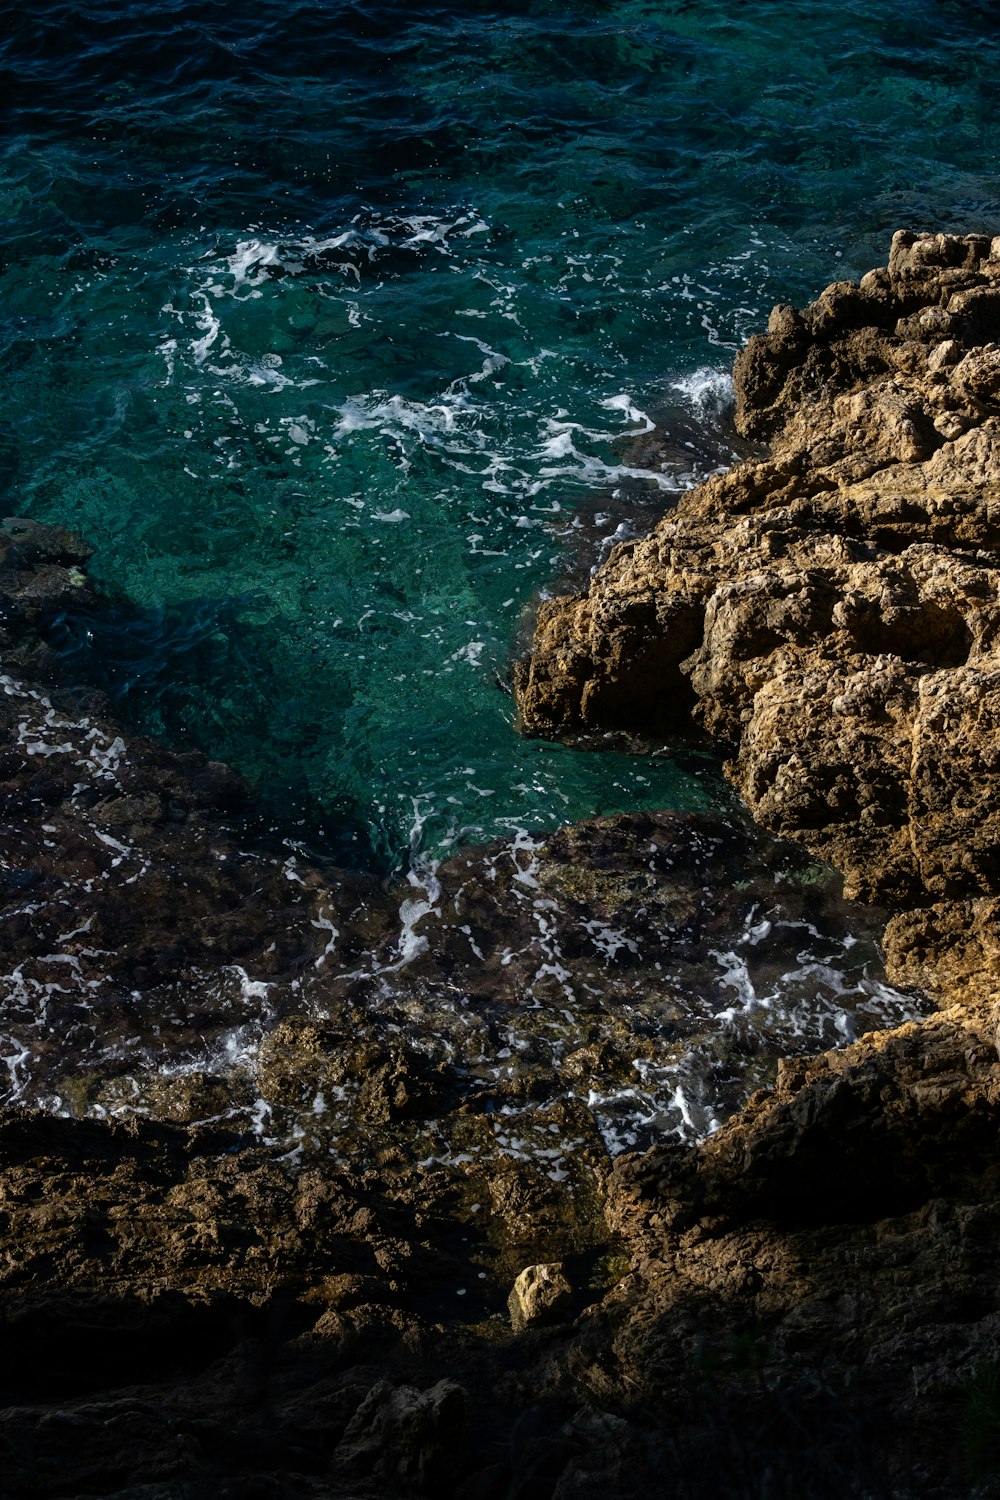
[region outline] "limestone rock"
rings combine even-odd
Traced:
[[[0,1112],[0,1324],[5,1356],[0,1438],[5,1494],[215,1495],[224,1500],[413,1495],[738,1495],[757,1474],[778,1494],[881,1494],[911,1500],[994,1493],[997,1475],[970,1476],[962,1439],[971,1413],[994,1443],[1000,1346],[996,1261],[1000,1205],[1000,904],[996,784],[1000,675],[1000,240],[897,234],[887,266],[828,289],[806,310],[781,307],[736,363],[737,415],[748,441],[772,445],[690,493],[650,536],[617,550],[586,593],[545,606],[534,657],[517,675],[522,714],[533,732],[559,734],[611,726],[664,735],[693,716],[730,748],[730,774],[760,819],[839,865],[852,890],[892,902],[885,952],[898,978],[933,990],[940,1014],[780,1068],[777,1080],[698,1147],[662,1143],[606,1168],[587,1092],[630,1076],[646,1015],[691,1040],[660,970],[697,992],[700,972],[774,884],[770,855],[712,819],[649,812],[562,829],[541,847],[465,851],[442,865],[425,948],[390,995],[376,980],[398,971],[398,891],[245,846],[225,818],[246,806],[247,788],[222,767],[118,735],[99,696],[41,700],[16,685],[53,676],[48,625],[68,610],[97,608],[79,538],[18,522],[0,542],[0,641],[5,653],[6,956],[25,975],[65,944],[59,985],[43,981],[55,1019],[80,1025],[68,973],[107,980],[101,1020],[149,1015],[144,1039],[242,1035],[266,998],[269,1032],[240,1108],[300,1126],[295,1152],[233,1130],[235,1085],[199,1066],[143,1097],[160,1123],[129,1118],[131,1073],[65,1081],[66,1108],[122,1115],[107,1121]],[[493,1123],[514,1113],[573,1148],[564,1172],[499,1153]],[[600,1250],[628,1269],[573,1322],[569,1281],[550,1257]],[[830,908],[830,883],[811,889],[807,854],[784,849],[796,923]],[[531,1018],[569,1005],[552,957],[605,1004],[568,1012],[567,1033],[546,1034]],[[510,1337],[501,1317],[507,1285],[522,1265],[513,1317],[566,1320],[558,1339]],[[463,1070],[459,1042],[475,1057],[512,1035],[517,1056],[502,1078]],[[31,753],[47,726],[75,757]],[[35,899],[38,892],[84,919],[79,930]]]
[[[847,1448],[863,1463],[866,1491],[940,1497],[970,1486],[955,1414],[984,1408],[1000,1361],[992,1246],[1000,1209],[997,1031],[1000,998],[1000,239],[897,233],[887,265],[852,283],[834,283],[807,309],[780,307],[735,361],[736,426],[769,449],[687,494],[644,540],[612,553],[585,595],[549,601],[533,654],[516,677],[522,720],[529,733],[562,734],[625,726],[662,733],[679,675],[690,683],[693,719],[729,748],[728,773],[759,820],[837,865],[849,893],[895,907],[884,937],[889,973],[934,994],[941,1013],[812,1060],[788,1060],[769,1089],[692,1151],[670,1143],[616,1162],[609,1181],[609,1223],[631,1252],[631,1271],[577,1335],[567,1360],[581,1368],[595,1400],[623,1386],[654,1392],[666,1411],[700,1389],[699,1416],[666,1447],[665,1472],[746,1463],[746,1442],[728,1437],[752,1419],[767,1455],[785,1451],[790,1421],[818,1453],[817,1403],[843,1427],[823,1462],[831,1477]],[[677,596],[688,601],[683,633],[672,627]]]
[[[518,1333],[526,1328],[557,1322],[566,1317],[572,1304],[572,1289],[560,1263],[540,1263],[524,1269],[517,1278],[511,1292],[508,1304],[513,1330]]]

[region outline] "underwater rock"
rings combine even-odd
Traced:
[[[870,939],[878,924],[842,904],[836,880],[790,846],[779,846],[729,816],[661,813],[597,819],[549,835],[476,849],[390,882],[310,858],[278,834],[265,841],[250,828],[254,793],[240,777],[197,753],[180,754],[120,728],[101,695],[72,686],[48,642],[57,620],[98,607],[86,578],[87,546],[64,532],[15,521],[0,572],[3,643],[34,675],[5,676],[0,701],[0,805],[4,809],[6,867],[0,880],[0,942],[5,960],[2,1100],[84,1116],[140,1114],[179,1124],[209,1123],[303,1160],[336,1158],[411,1173],[422,1163],[456,1165],[491,1179],[495,1161],[539,1167],[562,1206],[558,1245],[544,1243],[554,1229],[551,1202],[536,1235],[518,1213],[510,1252],[521,1259],[567,1253],[577,1241],[571,1197],[581,1197],[589,1225],[605,1153],[650,1142],[666,1130],[690,1137],[703,1132],[773,1071],[776,1058],[890,1022],[909,1002],[884,988]],[[472,1193],[485,1202],[489,1180]]]
[[[584,594],[548,601],[540,610],[533,657],[520,665],[515,681],[524,728],[550,737],[630,727],[652,739],[677,725],[679,705],[731,752],[726,770],[758,819],[840,867],[848,893],[895,906],[884,937],[889,972],[899,982],[923,986],[942,1008],[940,1014],[779,1069],[777,1082],[694,1149],[672,1142],[617,1160],[608,1180],[608,1222],[631,1252],[630,1271],[578,1327],[564,1364],[598,1402],[630,1389],[666,1412],[686,1403],[686,1422],[655,1441],[664,1485],[705,1468],[736,1487],[748,1456],[789,1467],[783,1482],[792,1490],[800,1442],[834,1491],[926,1496],[989,1492],[996,1475],[995,1392],[1000,1350],[990,1244],[1000,1210],[996,1017],[1000,980],[997,758],[1000,595],[1000,239],[898,233],[887,267],[830,288],[802,312],[782,306],[735,361],[736,426],[770,448],[686,495],[647,539],[615,550]]]

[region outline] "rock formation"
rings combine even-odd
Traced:
[[[740,1401],[755,1409],[762,1432],[783,1415],[805,1433],[823,1405],[841,1429],[830,1463],[831,1494],[861,1481],[836,1475],[845,1452],[868,1453],[871,1494],[996,1494],[1000,1404],[996,1294],[981,1250],[1000,1211],[997,1176],[998,1086],[995,1005],[1000,989],[1000,797],[997,790],[1000,666],[1000,239],[897,233],[887,267],[830,287],[804,311],[781,306],[735,361],[736,429],[761,450],[685,496],[646,539],[617,548],[583,594],[542,605],[532,654],[515,675],[522,720],[528,733],[570,737],[615,728],[663,738],[694,721],[728,750],[727,772],[760,822],[836,864],[850,893],[894,908],[884,942],[894,978],[924,987],[942,1008],[940,1015],[779,1072],[778,1084],[692,1153],[665,1147],[616,1163],[609,1190],[610,1217],[634,1252],[631,1276],[593,1321],[591,1381],[605,1391],[629,1379],[668,1402],[682,1399],[687,1374],[705,1362],[732,1405],[716,1426],[725,1449]],[[881,1436],[865,1425],[865,1409],[878,1411]]]
[[[899,233],[886,267],[831,286],[806,310],[779,307],[735,361],[736,427],[769,448],[687,494],[645,539],[618,547],[584,594],[542,605],[532,655],[517,671],[518,702],[526,732],[552,736],[615,728],[665,734],[692,718],[730,751],[728,771],[755,817],[774,832],[800,841],[844,872],[847,894],[890,904],[901,912],[886,934],[891,969],[906,982],[958,997],[991,997],[1000,986],[995,930],[1000,880],[1000,800],[996,792],[1000,687],[1000,239]]]
[[[809,855],[717,814],[652,813],[592,820],[549,836],[475,850],[389,883],[337,868],[259,830],[251,788],[224,767],[125,730],[102,694],[69,679],[60,650],[109,607],[87,582],[88,547],[60,530],[12,520],[0,535],[0,602],[3,867],[0,889],[5,1097],[37,1106],[0,1109],[0,1337],[5,1356],[0,1436],[5,1495],[149,1494],[176,1483],[185,1494],[402,1494],[506,1489],[540,1469],[574,1487],[613,1441],[636,1447],[628,1422],[543,1367],[582,1309],[598,1302],[622,1255],[604,1220],[608,1148],[703,1130],[773,1068],[776,1050],[800,1052],[848,1020],[863,1030],[885,1022],[902,999],[883,993],[865,919]],[[531,1314],[513,1337],[507,1299],[521,1271],[565,1263],[528,1293]],[[730,968],[786,1004],[784,1030],[766,1008],[741,1007]],[[816,1003],[815,966],[834,955],[839,975],[824,1012]],[[535,1436],[508,1441],[525,1402],[535,1409]]]

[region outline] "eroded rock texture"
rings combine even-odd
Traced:
[[[995,1495],[1000,1430],[995,1397],[1000,1335],[993,1243],[1000,1214],[1000,1075],[993,1028],[978,1011],[958,1008],[780,1071],[776,1089],[756,1095],[744,1111],[693,1152],[661,1147],[616,1163],[610,1190],[610,1218],[633,1252],[629,1276],[581,1328],[575,1354],[596,1398],[633,1383],[667,1412],[694,1407],[690,1426],[664,1434],[665,1467],[682,1486],[687,1464],[701,1463],[722,1476],[723,1494],[836,1493],[900,1496]],[[739,1471],[741,1460],[772,1469],[773,1492]],[[795,1454],[812,1443],[816,1462],[806,1475],[796,1471]]]
[[[693,720],[730,748],[729,773],[756,817],[774,831],[799,840],[844,871],[848,893],[921,913],[891,927],[888,948],[897,973],[935,989],[946,972],[985,998],[999,989],[993,899],[1000,891],[1000,801],[996,794],[1000,716],[1000,239],[897,233],[887,267],[830,287],[804,311],[780,306],[735,361],[736,426],[769,449],[687,494],[647,538],[618,547],[584,594],[542,605],[532,657],[518,667],[517,690],[525,730],[550,737],[620,727],[660,735]]]
[[[223,766],[123,730],[100,693],[68,685],[55,645],[106,607],[87,584],[85,545],[76,537],[21,521],[0,533],[0,799],[4,864],[0,878],[0,1102],[83,1116],[139,1114],[188,1126],[208,1122],[296,1161],[336,1158],[412,1175],[420,1163],[447,1163],[485,1203],[500,1162],[538,1175],[546,1197],[566,1205],[612,1151],[644,1145],[668,1132],[694,1138],[739,1104],[781,1057],[891,1024],[909,1002],[885,989],[872,942],[880,924],[841,901],[835,880],[800,850],[717,814],[651,813],[592,820],[537,839],[524,834],[385,881],[313,858],[274,831],[262,838],[250,788]],[[551,1259],[566,1248],[544,1242],[510,1252]]]

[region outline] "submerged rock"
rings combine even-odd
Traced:
[[[759,837],[733,816],[648,814],[598,819],[542,837],[471,850],[388,883],[313,860],[275,836],[266,844],[247,831],[253,791],[225,767],[121,730],[101,696],[68,685],[47,642],[71,611],[98,608],[85,576],[86,545],[64,533],[17,521],[4,542],[0,581],[7,661],[30,660],[33,678],[6,676],[0,703],[0,788],[6,817],[7,869],[1,884],[4,1100],[84,1116],[143,1114],[180,1124],[208,1122],[301,1161],[332,1158],[408,1172],[435,1166],[489,1176],[496,1159],[542,1173],[566,1223],[557,1253],[573,1248],[574,1194],[591,1225],[605,1151],[639,1146],[668,1130],[685,1139],[704,1133],[772,1072],[778,1056],[835,1042],[901,1016],[912,1002],[885,989],[863,919],[841,902],[836,881],[794,850]],[[517,1256],[548,1253],[517,1214]]]
[[[690,1150],[672,1142],[617,1161],[608,1182],[608,1220],[631,1251],[630,1271],[579,1329],[566,1363],[598,1401],[630,1388],[669,1412],[698,1392],[698,1408],[655,1446],[663,1489],[706,1475],[683,1493],[744,1493],[747,1459],[766,1465],[775,1491],[936,1496],[995,1494],[999,1446],[996,1398],[1000,1350],[991,1249],[1000,1208],[996,1002],[1000,989],[997,755],[1000,598],[1000,239],[898,233],[887,267],[830,288],[802,312],[782,306],[735,361],[736,426],[770,448],[688,494],[645,540],[615,550],[584,594],[549,601],[540,612],[533,653],[515,679],[527,731],[553,736],[625,727],[654,738],[692,718],[729,749],[728,773],[760,821],[839,866],[848,892],[895,906],[885,939],[891,975],[929,990],[941,1013],[811,1060],[783,1063],[775,1089],[762,1091],[714,1135]]]

